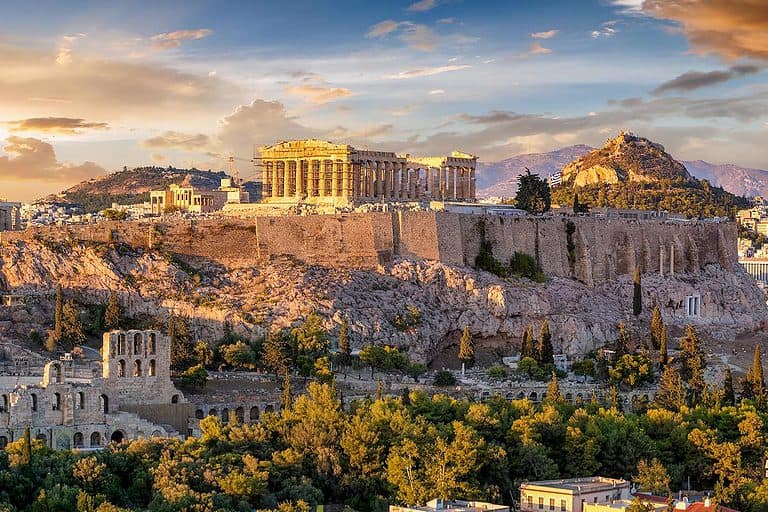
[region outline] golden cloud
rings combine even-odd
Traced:
[[[286,92],[301,97],[305,100],[317,104],[324,104],[341,98],[350,96],[353,94],[351,90],[343,88],[326,87],[306,84],[306,85],[293,86],[286,88]]]
[[[6,144],[3,149],[7,156],[0,156],[0,181],[37,181],[63,183],[70,183],[90,178],[105,173],[103,168],[92,162],[88,161],[78,165],[59,162],[52,145],[39,139],[11,136],[6,139]]]
[[[204,134],[190,134],[174,131],[167,131],[160,135],[145,140],[141,143],[144,147],[152,149],[160,149],[175,148],[187,151],[203,151],[210,150],[212,146],[212,141],[210,137]]]
[[[182,41],[189,40],[198,40],[206,37],[214,33],[209,29],[198,29],[194,30],[182,30],[154,35],[150,38],[153,48],[170,49],[181,47]]]
[[[728,60],[746,57],[768,59],[768,10],[765,0],[644,0],[643,11],[656,18],[672,20],[680,24],[681,29],[688,39],[694,51],[700,54],[716,54]]]
[[[103,122],[89,122],[80,118],[54,117],[45,117],[43,118],[31,118],[20,120],[10,121],[5,123],[10,126],[11,131],[15,131],[55,133],[69,135],[81,134],[83,130],[105,130],[109,129],[108,124]]]

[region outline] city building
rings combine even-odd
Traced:
[[[22,227],[21,222],[21,203],[3,201],[5,200],[0,200],[0,231],[4,231],[21,230]]]
[[[475,201],[475,170],[477,157],[457,151],[443,157],[421,157],[401,156],[391,152],[355,148],[351,146],[313,139],[278,142],[274,145],[261,147],[260,152],[263,169],[263,199],[271,203],[325,203],[335,205],[348,205],[368,202],[445,200],[452,201]]]
[[[590,512],[585,508],[585,504],[597,504],[608,505],[623,500],[631,500],[630,483],[624,480],[597,476],[593,477],[529,482],[520,485],[520,512]]]
[[[485,502],[460,500],[453,500],[433,499],[424,506],[405,506],[389,505],[389,512],[435,512],[443,510],[450,510],[454,512],[510,512],[509,507]]]
[[[557,171],[547,177],[547,181],[550,187],[554,187],[560,184],[562,180],[562,171]]]

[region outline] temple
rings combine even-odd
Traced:
[[[271,203],[326,203],[338,205],[370,202],[445,201],[475,201],[475,172],[477,157],[466,153],[455,152],[443,157],[421,157],[401,156],[391,152],[357,149],[351,146],[313,139],[280,142],[260,149],[263,171],[263,199]]]

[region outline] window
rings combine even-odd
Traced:
[[[142,336],[139,332],[134,335],[133,348],[133,354],[136,355],[141,353],[142,347]]]
[[[690,295],[685,297],[685,308],[686,316],[691,317],[700,317],[701,295]]]
[[[552,511],[555,509],[555,500],[554,498],[550,498],[549,501],[549,510]]]
[[[73,441],[73,445],[75,448],[79,448],[83,447],[84,441],[84,437],[82,433],[78,432],[74,434]]]
[[[0,403],[0,412],[8,412],[9,410],[9,398],[7,394],[3,394],[5,395],[2,395],[2,403]]]
[[[124,334],[119,334],[118,337],[117,350],[117,354],[120,355],[124,355],[126,350],[126,339]]]
[[[597,503],[598,502],[598,498],[596,495],[593,499],[593,503]]]
[[[605,499],[606,503],[609,503],[610,501],[610,495],[606,495]]]
[[[85,397],[83,392],[78,392],[78,408],[82,410],[83,409],[85,409]]]
[[[566,501],[565,499],[561,499],[560,502],[560,511],[562,512],[566,512]]]
[[[93,432],[90,437],[90,446],[94,447],[102,445],[101,444],[101,436],[99,432]]]
[[[108,398],[106,395],[102,394],[100,397],[101,406],[102,410],[105,414],[109,412],[109,405]]]
[[[529,509],[533,509],[533,497],[529,495],[528,497],[527,495],[527,502]]]
[[[544,507],[544,499],[543,497],[539,497],[538,500],[538,509],[543,509]]]
[[[38,410],[38,404],[37,395],[33,393],[31,395],[31,410],[34,412]]]
[[[149,345],[148,350],[149,354],[155,354],[156,352],[156,334],[154,333],[150,333],[149,336]]]
[[[139,360],[135,360],[133,370],[133,376],[136,377],[140,377],[142,374],[141,361]]]
[[[52,410],[56,411],[61,409],[61,395],[58,393],[54,393],[54,400],[52,406]]]
[[[148,375],[152,377],[156,376],[155,364],[156,364],[154,359],[153,359],[149,361],[148,368]]]
[[[125,377],[126,375],[126,365],[124,360],[120,360],[119,362],[118,371],[118,377]]]

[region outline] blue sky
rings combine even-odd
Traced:
[[[60,190],[81,180],[128,166],[149,164],[222,168],[225,156],[249,157],[254,147],[281,139],[309,136],[415,154],[435,154],[460,148],[490,162],[521,153],[546,151],[577,143],[597,145],[623,128],[654,139],[680,158],[768,168],[763,141],[768,131],[768,88],[765,84],[768,48],[768,8],[762,0],[656,0],[484,1],[480,0],[235,2],[194,0],[182,2],[34,2],[3,2],[0,22],[0,128],[0,197],[25,199]]]

